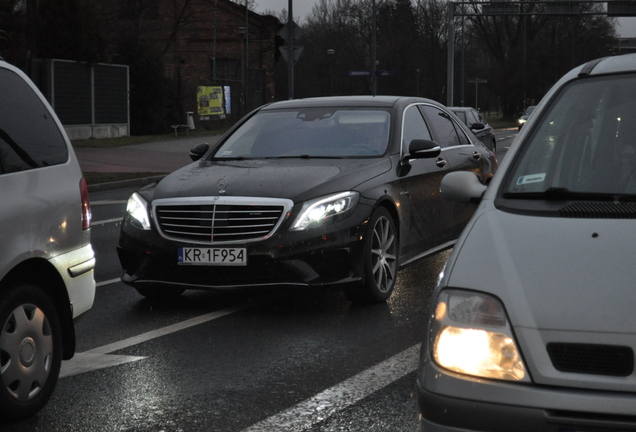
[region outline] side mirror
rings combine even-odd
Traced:
[[[441,154],[441,148],[435,141],[415,139],[410,142],[409,147],[409,154],[408,158],[412,159],[429,158],[435,158]]]
[[[196,161],[202,158],[208,151],[210,147],[207,143],[201,143],[196,145],[191,148],[189,156],[194,161]]]
[[[485,125],[481,123],[472,123],[470,127],[471,130],[481,130],[485,128]]]
[[[469,171],[457,171],[446,174],[442,179],[440,187],[442,198],[449,201],[465,204],[477,203],[481,200],[483,195],[487,188],[487,186],[481,183],[477,175]]]

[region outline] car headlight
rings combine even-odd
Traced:
[[[522,358],[518,349],[503,306],[500,301],[489,295],[454,289],[448,289],[441,292],[436,308],[431,337],[433,358],[438,365],[455,372],[486,378],[528,382],[530,381]]]
[[[132,225],[139,229],[150,230],[150,217],[147,209],[148,205],[147,201],[137,193],[133,193],[127,203],[126,212]]]
[[[345,192],[320,198],[305,203],[294,222],[291,229],[292,231],[299,230],[303,230],[339,220],[349,215],[353,211],[358,201],[360,195],[356,192]]]

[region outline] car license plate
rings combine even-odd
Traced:
[[[178,249],[178,265],[206,265],[229,266],[247,266],[247,255],[246,248],[196,248],[184,247]]]

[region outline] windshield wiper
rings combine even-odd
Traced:
[[[569,189],[561,187],[551,187],[542,192],[507,192],[503,194],[503,198],[514,199],[543,200],[553,200],[557,201],[564,200],[603,201],[615,201],[618,194],[593,192],[582,192],[570,191]]]
[[[293,155],[277,156],[273,156],[265,157],[265,159],[299,159],[297,158],[304,159],[342,159],[342,157],[340,156],[317,156],[305,154],[301,154],[303,155]]]

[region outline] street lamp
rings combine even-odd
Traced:
[[[241,94],[240,98],[242,111],[242,115],[246,113],[246,75],[245,71],[246,63],[245,53],[244,52],[247,35],[247,27],[239,27],[238,32],[241,39],[240,59],[241,71]]]
[[[327,49],[327,54],[329,58],[329,95],[332,96],[333,94],[333,58],[335,53],[335,49]]]

